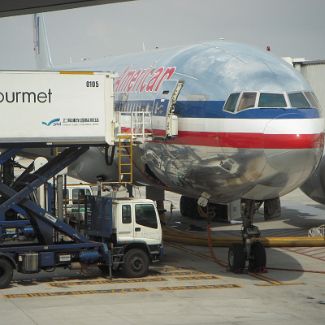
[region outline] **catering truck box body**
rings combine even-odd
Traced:
[[[87,143],[95,144],[112,143],[114,135],[114,108],[113,87],[114,75],[106,72],[89,72],[65,71],[57,72],[35,71],[0,71],[0,110],[2,118],[0,120],[0,142],[8,144],[13,143],[51,143],[55,144],[76,143],[80,144]]]

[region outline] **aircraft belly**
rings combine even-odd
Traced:
[[[230,148],[226,150],[224,148],[212,147],[177,145],[153,144],[148,143],[135,150],[135,164],[139,170],[149,173],[161,182],[162,186],[173,189],[180,193],[199,197],[202,192],[208,192],[211,196],[211,201],[220,202],[227,202],[238,198],[254,186],[261,176],[266,163],[263,150],[259,149],[253,149],[249,150]]]
[[[147,143],[135,150],[135,164],[138,170],[142,171],[145,176],[149,174],[153,185],[158,185],[185,195],[199,197],[204,192],[208,193],[211,197],[210,201],[222,203],[241,198],[260,200],[269,199],[284,195],[300,185],[311,173],[318,158],[313,149],[292,150],[284,149],[244,149],[178,145],[154,144]]]

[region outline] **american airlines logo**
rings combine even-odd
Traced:
[[[116,79],[115,84],[115,92],[125,93],[134,92],[138,93],[145,92],[157,92],[164,80],[168,80],[172,77],[176,70],[176,67],[160,67],[155,69],[150,68],[137,70],[131,70],[127,68],[120,77]]]

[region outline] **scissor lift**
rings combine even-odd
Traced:
[[[1,233],[5,232],[6,228],[18,228],[22,229],[30,223],[34,229],[36,240],[19,243],[4,241],[0,246],[0,288],[7,287],[12,279],[13,271],[15,269],[22,273],[36,273],[43,269],[51,269],[58,266],[68,267],[74,262],[80,262],[86,264],[99,263],[110,269],[111,265],[111,260],[110,251],[105,243],[91,241],[70,226],[36,204],[30,197],[35,190],[79,157],[88,150],[89,146],[74,146],[66,149],[34,173],[25,173],[14,182],[12,186],[0,182],[0,192],[3,201],[0,206],[0,225]],[[10,209],[26,216],[26,219],[6,220],[6,214]],[[0,155],[0,162],[3,163],[12,157],[16,150],[9,150]]]

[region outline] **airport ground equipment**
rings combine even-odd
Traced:
[[[37,205],[30,196],[37,188],[88,150],[88,146],[81,146],[64,149],[65,150],[34,173],[25,173],[21,176],[10,186],[0,182],[0,191],[3,201],[0,207],[0,223],[1,233],[5,233],[6,229],[20,229],[25,235],[26,227],[31,227],[36,239],[31,241],[19,242],[4,240],[0,246],[0,288],[8,286],[11,280],[14,269],[22,273],[36,273],[42,270],[51,270],[56,267],[70,267],[77,262],[85,265],[96,264],[105,272],[110,273],[111,267],[115,270],[121,268],[124,274],[129,277],[139,277],[147,274],[150,262],[159,261],[162,251],[162,236],[158,213],[153,201],[145,199],[113,199],[109,197],[99,197],[89,196],[86,200],[86,225],[85,234],[81,235],[77,231]],[[8,221],[6,217],[7,210],[12,210],[27,217]],[[7,150],[0,158],[3,162],[4,157],[11,158]]]
[[[37,188],[83,154],[89,148],[85,146],[79,146],[66,149],[52,160],[32,174],[27,173],[22,176],[11,186],[0,182],[0,192],[4,200],[0,206],[0,224],[1,232],[7,228],[22,228],[31,225],[35,234],[35,240],[18,243],[14,241],[4,241],[0,246],[0,288],[7,287],[11,281],[14,269],[22,273],[36,273],[42,270],[52,270],[56,267],[71,267],[73,263],[78,262],[85,265],[96,264],[105,272],[110,273],[111,268],[116,269],[122,268],[123,273],[129,277],[140,277],[147,274],[150,261],[159,261],[162,251],[161,242],[162,238],[158,212],[152,201],[143,199],[126,199],[114,200],[108,197],[89,197],[89,209],[87,206],[86,230],[84,235],[80,234],[73,228],[38,206],[30,197],[31,193]],[[6,220],[6,212],[11,209],[18,211],[24,210],[27,219]]]
[[[0,146],[13,147],[18,146],[26,148],[45,145],[88,144],[93,145],[114,145],[115,128],[113,80],[115,75],[105,72],[60,71],[56,72],[40,71],[0,71],[0,109],[3,117],[0,122]]]
[[[90,146],[103,146],[114,145],[116,133],[113,100],[113,77],[108,73],[75,72],[1,72],[0,76],[2,88],[0,90],[0,109],[5,117],[0,123],[0,145],[1,149],[0,162],[10,173],[10,177],[3,175],[0,185],[0,288],[7,287],[12,279],[14,269],[22,273],[36,273],[42,270],[50,271],[57,267],[70,267],[77,262],[81,265],[97,264],[103,271],[111,273],[112,268],[117,269],[121,267],[125,275],[135,277],[144,276],[148,271],[149,261],[158,261],[162,251],[161,240],[161,231],[158,212],[151,200],[114,200],[110,198],[90,199],[89,215],[87,215],[87,228],[83,235],[48,211],[40,207],[34,199],[34,192],[51,178],[63,170],[88,150]],[[12,176],[15,154],[30,148],[47,152],[54,150],[58,153],[44,165],[33,172],[32,164],[15,180]],[[18,234],[22,233],[26,240],[20,242],[11,240],[8,234],[15,228]]]

